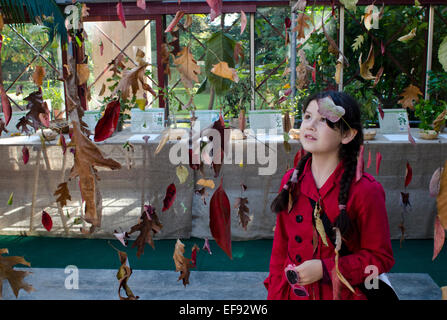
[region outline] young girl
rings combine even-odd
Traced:
[[[364,300],[367,296],[361,291],[361,286],[372,272],[376,272],[375,276],[389,271],[394,264],[383,186],[366,172],[356,179],[357,158],[363,139],[359,104],[346,93],[329,91],[310,96],[304,105],[302,123],[300,129],[300,141],[306,153],[295,168],[287,172],[282,180],[279,194],[272,203],[271,208],[277,215],[270,265],[269,275],[264,284],[268,291],[268,299],[325,299],[349,299]],[[339,241],[342,245],[337,258],[334,250]]]

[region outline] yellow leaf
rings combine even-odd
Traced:
[[[179,165],[176,170],[177,177],[179,178],[180,184],[183,184],[186,180],[188,178],[189,172],[188,174],[188,169],[182,165]]]
[[[283,89],[287,89],[290,88],[290,83],[286,83],[283,87]]]
[[[81,85],[85,84],[89,78],[90,72],[87,64],[77,64],[77,68],[78,84]]]
[[[399,94],[404,98],[398,101],[398,103],[402,105],[405,108],[409,108],[413,110],[414,108],[414,103],[419,101],[419,95],[422,95],[422,93],[419,89],[419,88],[415,86],[410,84],[407,88],[405,88],[403,93]]]
[[[236,82],[238,82],[239,78],[237,76],[235,69],[229,67],[227,62],[223,61],[222,61],[212,67],[211,72],[219,76],[230,80]]]
[[[175,59],[173,63],[177,65],[177,68],[181,76],[181,80],[186,88],[193,88],[193,82],[199,82],[197,75],[201,73],[200,68],[190,52],[189,47],[184,47],[177,55],[179,57]]]
[[[197,182],[198,186],[199,185],[213,189],[214,189],[215,185],[213,180],[211,180],[199,179]]]
[[[343,69],[343,66],[342,61],[340,58],[337,62],[336,67],[336,71],[335,76],[334,78],[336,83],[339,84],[341,79],[341,73]]]
[[[351,292],[355,293],[355,291],[349,283],[344,277],[341,272],[340,272],[338,263],[339,257],[339,250],[341,249],[342,241],[341,233],[339,229],[340,228],[334,227],[333,229],[335,230],[336,234],[336,246],[334,250],[335,252],[335,264],[336,272],[337,276],[343,284],[349,288]]]
[[[416,27],[414,28],[406,35],[402,36],[400,38],[396,39],[401,42],[405,42],[410,40],[414,38],[416,35]]]
[[[315,223],[316,229],[320,236],[325,246],[328,246],[327,239],[325,231],[324,226],[320,217],[320,213],[321,209],[319,204],[317,201],[313,214],[315,219]]]
[[[154,153],[156,155],[160,152],[169,139],[170,133],[170,128],[166,128],[162,134],[160,141]]]
[[[375,80],[376,77],[372,75],[370,70],[374,65],[374,49],[372,45],[371,45],[367,60],[363,63],[362,62],[362,55],[361,53],[359,59],[360,73],[361,77],[365,79],[366,80]]]
[[[40,66],[36,66],[36,67],[32,76],[33,81],[38,87],[42,86],[43,82],[43,78],[45,77],[46,73],[44,67]]]

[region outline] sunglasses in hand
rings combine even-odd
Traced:
[[[304,286],[298,284],[299,280],[299,275],[295,270],[296,265],[290,264],[285,268],[285,271],[286,277],[295,295],[301,297],[307,296],[309,295],[307,291]]]

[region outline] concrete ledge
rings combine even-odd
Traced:
[[[129,286],[135,295],[139,296],[141,300],[266,300],[267,292],[264,287],[263,282],[267,276],[267,272],[227,272],[205,271],[192,271],[190,277],[190,284],[184,287],[181,281],[177,281],[180,272],[160,270],[134,270],[128,282]],[[107,269],[79,269],[79,289],[65,289],[65,280],[74,273],[58,268],[16,268],[16,270],[30,270],[34,272],[26,277],[25,281],[34,287],[35,291],[28,293],[22,290],[19,293],[18,300],[118,300],[118,281],[116,277],[117,270]],[[389,273],[389,279],[401,300],[441,300],[441,290],[428,274],[402,273]],[[16,300],[8,282],[4,280],[3,291],[3,300]]]

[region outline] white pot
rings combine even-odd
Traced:
[[[281,111],[277,110],[252,110],[248,112],[248,117],[250,129],[257,131],[262,128],[267,134],[270,129],[276,129],[278,134],[283,134],[283,127],[282,116]]]
[[[131,108],[131,132],[140,133],[160,133],[164,128],[164,116],[165,112],[164,108],[151,108],[144,111],[138,108]]]
[[[88,126],[89,131],[93,133],[95,132],[95,127],[97,123],[101,117],[101,114],[99,110],[86,110],[88,111],[84,111],[84,115],[82,118],[82,119]]]

